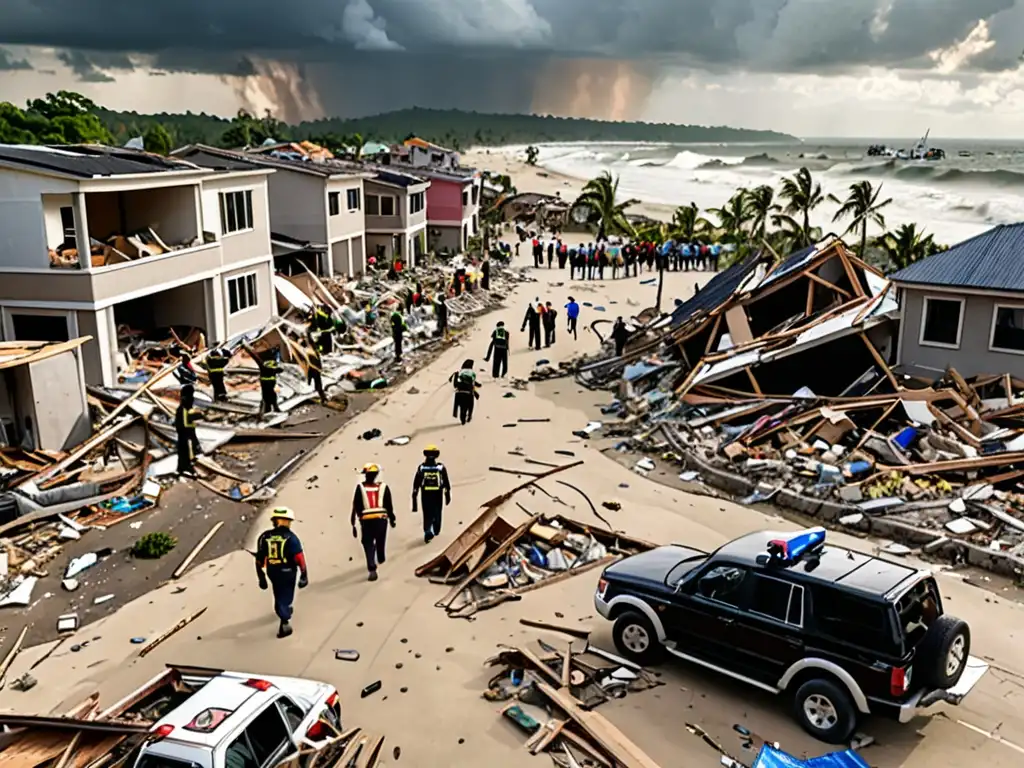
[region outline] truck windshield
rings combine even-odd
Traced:
[[[686,558],[672,568],[666,576],[666,584],[671,587],[677,587],[680,582],[692,571],[707,559],[707,555],[701,554]]]

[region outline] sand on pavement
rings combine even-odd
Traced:
[[[270,594],[258,591],[251,556],[241,551],[203,565],[176,584],[168,584],[77,633],[76,642],[97,637],[76,654],[62,648],[33,672],[40,685],[26,693],[0,691],[0,708],[42,712],[72,704],[97,688],[108,704],[171,662],[220,666],[243,671],[305,676],[334,683],[341,693],[346,723],[386,733],[385,754],[400,745],[402,764],[413,766],[548,766],[548,757],[530,758],[523,749],[524,736],[497,716],[497,706],[479,698],[490,673],[480,665],[502,643],[530,643],[543,634],[517,624],[521,616],[593,626],[595,643],[611,650],[610,625],[595,614],[592,600],[596,571],[525,594],[523,600],[480,613],[473,622],[451,619],[434,604],[448,589],[413,576],[414,569],[443,549],[478,512],[479,504],[520,482],[513,476],[488,472],[488,465],[525,466],[507,452],[517,448],[542,461],[560,461],[554,449],[573,450],[585,464],[564,473],[565,479],[585,489],[596,502],[615,498],[623,510],[607,513],[616,527],[655,542],[684,542],[708,549],[749,530],[793,528],[781,519],[726,501],[688,494],[643,479],[570,434],[584,424],[609,393],[584,391],[570,378],[533,385],[507,399],[508,383],[493,383],[482,360],[494,322],[503,319],[512,331],[510,375],[525,377],[538,357],[559,361],[598,346],[587,327],[594,318],[629,314],[653,303],[654,288],[629,280],[569,284],[566,272],[541,269],[536,284],[522,284],[508,299],[508,308],[487,316],[457,345],[327,440],[280,490],[276,502],[294,507],[310,567],[310,587],[297,595],[294,636],[278,641]],[[905,726],[872,719],[863,729],[879,741],[865,753],[872,765],[896,768],[947,766],[1020,766],[1024,757],[1024,668],[1018,649],[1024,634],[1022,606],[967,585],[956,573],[943,573],[939,580],[948,609],[972,623],[975,652],[999,664],[962,706]],[[829,750],[797,729],[786,701],[679,663],[665,663],[660,669],[665,686],[603,705],[600,709],[662,765],[716,765],[718,757],[683,726],[696,722],[745,761],[733,724],[739,724],[795,753],[820,754]],[[378,461],[395,497],[399,527],[389,532],[389,555],[378,582],[367,583],[361,550],[349,527],[350,502],[360,466]],[[440,538],[423,544],[420,517],[410,511],[411,479],[427,442],[437,443],[455,486]],[[483,387],[473,422],[463,428],[452,418],[449,376],[465,358],[475,358]],[[525,304],[537,296],[560,309],[557,345],[539,353],[526,350],[526,336],[519,331]],[[203,606],[208,612],[142,660],[131,637],[152,637]],[[603,314],[584,307],[577,343],[565,339],[563,305],[568,296],[607,308]],[[689,292],[694,275],[666,274],[666,301]],[[584,522],[600,525],[581,499],[565,497],[574,509],[555,508]],[[21,654],[9,675],[13,680],[46,650],[38,647]],[[523,491],[518,500],[535,511],[550,509],[544,496]],[[354,648],[362,655],[357,663],[335,661],[333,649]],[[876,544],[835,534],[834,540],[868,551]],[[380,692],[361,700],[358,691],[376,679],[383,682]],[[379,427],[385,439],[361,441],[358,434]],[[411,435],[408,446],[386,446],[386,437]],[[520,418],[550,418],[550,422],[502,427]]]

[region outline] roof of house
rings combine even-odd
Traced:
[[[890,276],[890,280],[899,284],[913,284],[1024,292],[1024,223],[1001,225],[951,247],[947,250],[918,261]]]
[[[183,160],[137,150],[99,145],[76,145],[56,146],[34,145],[0,145],[0,163],[18,166],[39,171],[81,178],[107,177],[151,173],[193,171],[206,170],[194,164]]]
[[[749,275],[753,273],[762,260],[758,255],[752,255],[742,262],[738,262],[718,274],[688,300],[674,309],[671,316],[671,325],[675,327],[683,324],[700,311],[711,311],[731,297]]]
[[[361,174],[360,170],[333,160],[315,159],[314,155],[305,155],[290,148],[301,145],[276,146],[267,148],[269,151],[249,151],[229,150],[197,144],[180,148],[172,154],[186,158],[205,168],[228,169],[227,164],[237,164],[239,169],[271,168],[296,171],[326,178],[336,176],[357,176]]]
[[[411,174],[387,170],[374,166],[370,166],[365,169],[374,175],[374,179],[369,180],[403,188],[419,185],[428,184],[429,180]]]
[[[187,157],[190,162],[208,169],[231,171],[250,170],[263,167],[231,152],[201,145],[190,145],[176,150],[172,154],[183,157]]]
[[[425,149],[449,153],[455,151],[417,137],[412,137],[403,142],[405,146],[413,146]]]

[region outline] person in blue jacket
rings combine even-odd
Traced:
[[[567,332],[572,334],[575,341],[577,338],[577,325],[580,309],[579,305],[570,295],[568,302],[565,306],[567,318]]]

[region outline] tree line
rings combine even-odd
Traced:
[[[887,272],[897,270],[949,247],[935,243],[932,235],[919,230],[914,223],[904,224],[894,230],[887,230],[884,209],[892,203],[892,198],[882,199],[882,187],[865,180],[851,184],[844,200],[825,193],[806,167],[802,167],[791,176],[783,178],[778,189],[768,185],[738,189],[722,206],[701,211],[695,203],[678,207],[669,222],[643,220],[635,224],[628,210],[640,202],[634,199],[621,200],[618,194],[618,178],[607,171],[587,182],[574,204],[588,211],[590,224],[596,229],[598,237],[620,235],[658,244],[666,241],[718,243],[732,246],[725,266],[742,260],[755,251],[767,251],[778,259],[820,241],[824,235],[822,228],[811,224],[812,213],[826,201],[839,204],[832,223],[845,225],[842,235],[856,238],[851,247],[860,257]],[[880,229],[882,234],[869,238],[869,225]]]

